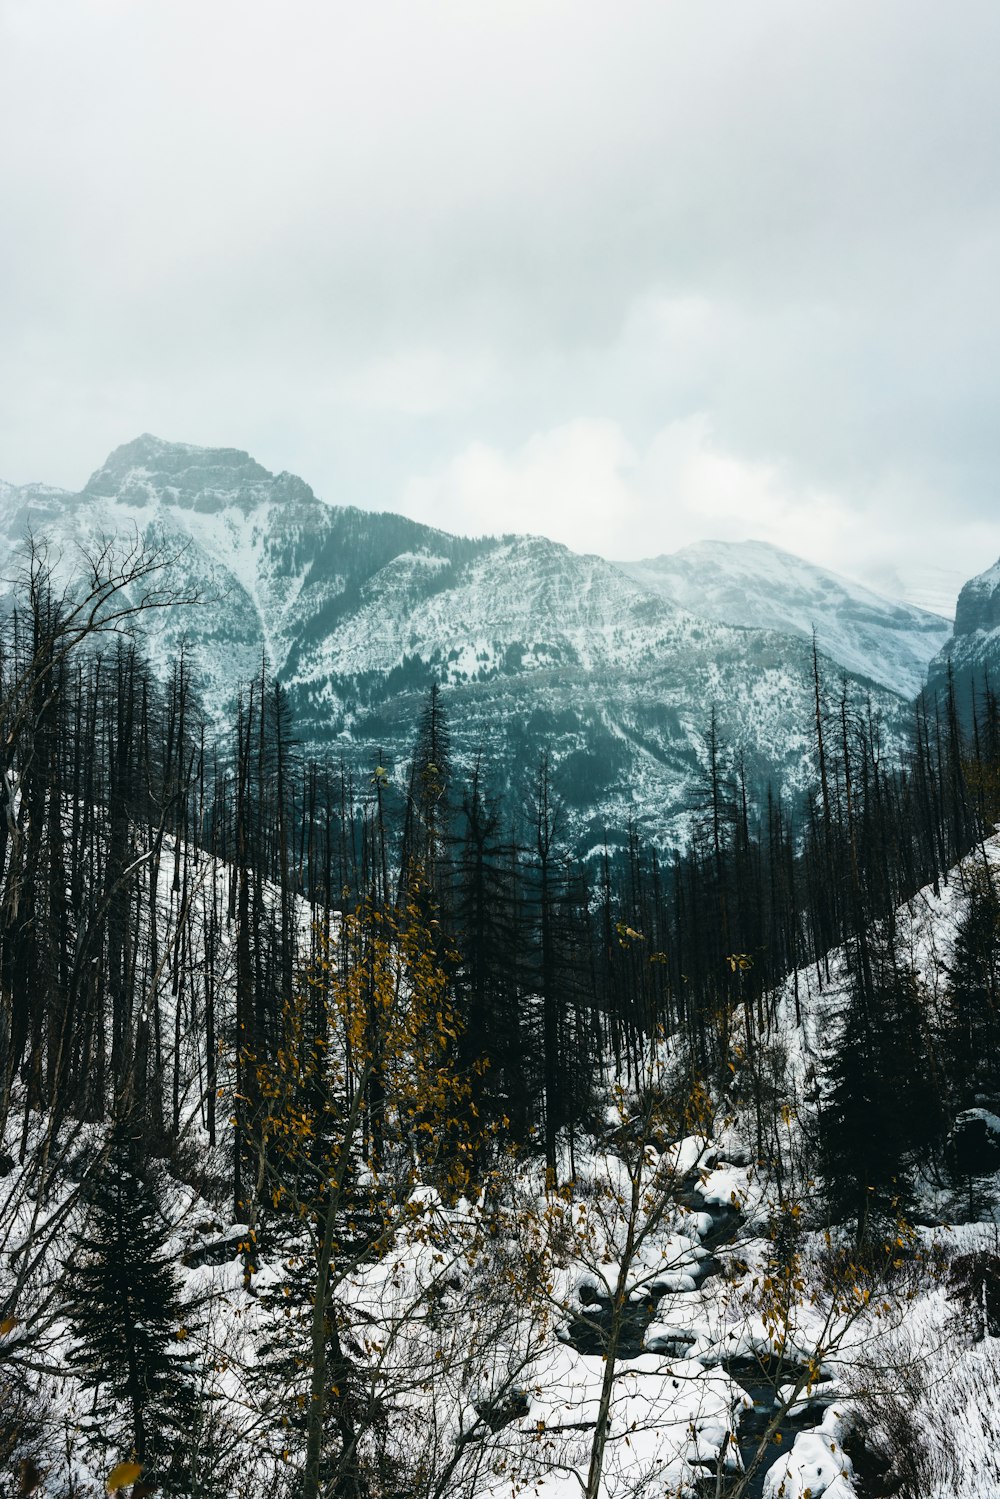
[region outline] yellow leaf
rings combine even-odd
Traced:
[[[18,1325],[16,1317],[9,1317],[0,1322],[0,1336],[7,1337]]]
[[[116,1465],[108,1476],[106,1483],[108,1493],[116,1492],[136,1482],[142,1473],[142,1465],[128,1460]]]

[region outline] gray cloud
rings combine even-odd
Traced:
[[[445,525],[506,529],[527,523],[569,542],[628,556],[668,549],[699,534],[761,534],[889,587],[908,586],[926,564],[958,577],[987,565],[999,551],[997,377],[1000,366],[1000,98],[995,86],[1000,10],[989,0],[704,1],[378,0],[365,7],[324,0],[0,0],[0,475],[77,485],[110,447],[144,429],[185,440],[245,445],[267,464],[301,471],[327,499],[407,509]]]

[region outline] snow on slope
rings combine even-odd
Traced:
[[[675,839],[704,756],[704,733],[714,705],[726,740],[745,757],[752,783],[800,790],[809,776],[810,675],[809,646],[780,618],[779,630],[741,627],[699,614],[607,562],[537,537],[459,539],[401,517],[328,506],[293,474],[272,475],[243,451],[167,443],[148,434],[114,451],[76,496],[39,485],[0,489],[0,553],[12,554],[27,528],[52,539],[68,558],[103,535],[140,536],[178,558],[172,573],[184,593],[201,595],[202,606],[161,614],[146,640],[155,670],[167,674],[184,642],[208,711],[221,727],[230,724],[237,688],[258,673],[262,654],[288,687],[302,738],[316,749],[333,743],[361,771],[379,751],[391,767],[406,758],[422,696],[433,680],[447,685],[459,762],[486,747],[514,784],[529,785],[544,744],[571,808],[574,835],[594,840],[636,818],[660,842]],[[888,692],[874,693],[891,742],[899,743],[912,663],[904,661]],[[838,636],[824,670],[830,680],[844,664]],[[812,576],[803,565],[786,558],[801,594]],[[873,674],[868,656],[858,655],[866,679]]]
[[[552,1295],[539,1304],[508,1293],[511,1249],[537,1245],[532,1228],[552,1210],[540,1161],[524,1161],[512,1189],[509,1238],[477,1233],[479,1207],[464,1201],[446,1207],[432,1188],[418,1188],[385,1257],[363,1258],[338,1285],[338,1320],[362,1392],[369,1367],[375,1391],[390,1390],[386,1452],[408,1472],[423,1458],[442,1466],[455,1454],[461,1459],[445,1492],[477,1499],[567,1499],[584,1478],[604,1371],[601,1354],[576,1347],[570,1329],[584,1309],[583,1293],[613,1282],[622,1248],[620,1213],[614,1206],[623,1164],[609,1143],[579,1141],[575,1162],[582,1184],[575,1235],[580,1257],[566,1256],[554,1265]],[[186,1181],[161,1162],[154,1166],[186,1307],[186,1341],[212,1399],[212,1429],[229,1464],[240,1453],[237,1493],[292,1493],[301,1451],[295,1429],[282,1428],[281,1375],[272,1363],[261,1378],[262,1349],[293,1329],[306,1341],[309,1309],[294,1311],[282,1301],[290,1264],[303,1248],[297,1219],[272,1223],[261,1239],[248,1289],[238,1245],[246,1230],[229,1219],[225,1167],[232,1150],[232,1118],[220,1104],[218,1144],[210,1151],[199,1107],[186,1105]],[[683,1493],[715,1465],[738,1472],[737,1424],[750,1401],[723,1363],[736,1349],[725,1300],[703,1291],[713,1217],[678,1202],[671,1206],[635,1261],[633,1294],[656,1295],[660,1324],[678,1320],[692,1327],[697,1347],[681,1358],[654,1347],[622,1361],[613,1396],[602,1499],[635,1499],[639,1492]],[[45,1477],[39,1499],[102,1493],[102,1474],[123,1454],[89,1440],[93,1392],[82,1388],[67,1357],[74,1344],[70,1321],[59,1308],[32,1324],[31,1366],[46,1407],[38,1458]],[[47,1208],[57,1226],[47,1247],[43,1284],[54,1284],[85,1218],[75,1189],[99,1156],[106,1125],[64,1120],[57,1152],[63,1173],[47,1183]],[[14,1247],[32,1230],[34,1149],[43,1147],[46,1120],[30,1119],[26,1169],[15,1163],[26,1119],[18,1108],[0,1152],[9,1154],[0,1192],[0,1295],[17,1269]],[[190,970],[200,974],[200,947],[210,906],[221,914],[225,950],[228,867],[192,850],[197,915]],[[174,988],[164,970],[154,997],[170,1065],[170,1037],[181,1035],[184,1078],[200,1076],[203,1037],[186,1026],[174,1032]],[[171,877],[171,845],[160,867],[156,908],[162,948],[167,953],[179,908]],[[692,1137],[664,1153],[679,1182],[716,1158]],[[220,1027],[232,1023],[236,976],[223,966],[216,994]],[[480,1411],[496,1386],[511,1406],[511,1420],[484,1426]],[[706,1202],[717,1201],[729,1177],[717,1168],[705,1182]],[[227,1092],[234,1082],[224,1059],[220,1078]],[[303,932],[315,914],[300,903]],[[278,897],[265,886],[265,904]]]
[[[850,1410],[852,1397],[877,1416],[872,1435],[890,1455],[907,1430],[911,1451],[921,1450],[923,1492],[951,1499],[994,1499],[1000,1491],[1000,1430],[994,1416],[1000,1396],[1000,1338],[973,1338],[948,1294],[947,1280],[940,1271],[928,1275],[903,1315],[878,1326],[865,1321],[843,1351],[836,1372],[839,1390]],[[813,964],[788,979],[777,997],[773,1024],[787,1047],[797,1116],[808,1118],[822,1089],[824,1064],[830,1053],[848,997],[849,981],[846,953],[837,949],[830,957],[830,971]],[[938,886],[926,886],[897,911],[896,939],[900,960],[914,966],[933,1012],[940,1004],[969,887],[986,869],[1000,886],[1000,824],[997,832],[972,851]],[[957,1255],[980,1251],[995,1255],[1000,1231],[1000,1171],[976,1179],[982,1222],[965,1222],[967,1185],[948,1184],[936,1169],[929,1168],[914,1181],[918,1247],[946,1264]],[[764,1499],[799,1499],[808,1491],[853,1499],[855,1488],[816,1488],[812,1463],[816,1453],[812,1434],[805,1433],[767,1475]],[[870,1409],[865,1402],[873,1388],[897,1400],[902,1423],[878,1425],[879,1402]]]
[[[850,672],[869,678],[905,696],[915,697],[924,684],[928,663],[949,637],[948,621],[910,604],[888,600],[853,582],[764,542],[704,541],[655,559],[616,565],[645,588],[707,618],[738,626],[771,629],[809,637],[815,625],[820,651]]]
[[[513,1296],[500,1309],[489,1285],[511,1245],[479,1244],[474,1258],[461,1247],[475,1236],[477,1207],[464,1202],[446,1208],[431,1188],[418,1192],[385,1259],[361,1263],[340,1288],[342,1328],[360,1368],[369,1363],[405,1391],[390,1407],[388,1454],[441,1461],[465,1442],[476,1487],[462,1491],[457,1468],[452,1491],[489,1499],[567,1499],[582,1492],[604,1369],[601,1355],[580,1346],[579,1320],[616,1281],[624,1242],[621,1215],[607,1210],[622,1182],[622,1100],[632,1091],[626,1080],[607,1076],[607,1129],[601,1137],[576,1139],[578,1252],[567,1251],[554,1268],[551,1319],[536,1320]],[[713,1472],[737,1474],[753,1447],[741,1430],[751,1383],[758,1405],[770,1397],[747,1373],[747,1360],[779,1350],[787,1376],[822,1335],[822,1296],[811,1282],[795,1313],[790,1342],[780,1342],[758,1306],[770,1185],[752,1161],[753,1105],[748,1093],[708,1139],[692,1135],[647,1152],[651,1174],[667,1167],[683,1189],[634,1259],[626,1291],[637,1308],[655,1301],[638,1350],[623,1353],[614,1387],[602,1499],[714,1492]],[[858,1499],[861,1490],[843,1446],[852,1431],[854,1398],[876,1378],[889,1390],[906,1373],[907,1416],[924,1437],[939,1481],[928,1492],[956,1499],[996,1499],[1000,1465],[991,1411],[1000,1382],[1000,1340],[970,1345],[940,1283],[929,1282],[893,1317],[863,1313],[767,1452],[771,1466],[757,1491],[767,1499]],[[191,1315],[189,1337],[214,1395],[213,1426],[245,1455],[239,1492],[287,1492],[272,1376],[260,1379],[259,1349],[276,1331],[267,1293],[281,1293],[288,1250],[277,1233],[261,1246],[249,1294],[236,1246],[241,1236],[221,1200],[210,1201],[160,1166],[165,1209]],[[66,1443],[64,1433],[86,1427],[92,1395],[80,1388],[67,1363],[72,1331],[58,1314],[31,1360],[49,1404],[42,1499],[102,1491],[99,1453]],[[799,1114],[807,1110],[811,1078],[827,1049],[846,988],[843,954],[833,954],[830,981],[805,968],[779,995],[775,1031],[791,1053]],[[899,943],[932,985],[950,958],[967,872],[985,859],[1000,873],[1000,838],[993,837],[939,888],[920,891],[899,913]],[[49,1183],[49,1211],[71,1213],[52,1246],[45,1273],[55,1276],[81,1218],[71,1194],[99,1148],[103,1126],[68,1121],[66,1176]],[[14,1164],[24,1120],[16,1108],[7,1142],[10,1164],[0,1180],[0,1220],[15,1232],[0,1249],[0,1290],[12,1267],[8,1252],[28,1230],[33,1202],[30,1175]],[[512,1372],[521,1398],[477,1446],[467,1436],[496,1382],[510,1398]],[[210,900],[225,914],[228,869],[197,854],[197,903],[204,921]],[[522,1157],[517,1170],[515,1219],[545,1206],[541,1164]],[[949,1249],[996,1243],[993,1222],[924,1234]],[[167,856],[160,871],[158,912],[165,952],[178,908]],[[157,995],[166,1039],[173,1035],[171,983],[165,972]],[[198,1035],[185,1038],[185,1068],[193,1079],[202,1062]],[[194,1109],[189,1120],[190,1142],[208,1164],[203,1124]],[[233,975],[220,974],[220,1021],[233,1011]],[[740,1237],[718,1243],[717,1224],[736,1211]],[[220,1109],[219,1163],[231,1148],[225,1109]],[[454,1246],[444,1271],[435,1268],[440,1233]],[[28,1157],[44,1130],[40,1119],[32,1128]],[[943,1206],[929,1180],[924,1201]],[[423,1229],[433,1216],[437,1228],[429,1243]]]
[[[314,621],[337,604],[359,566],[351,542],[366,541],[384,518],[324,505],[301,479],[286,473],[274,476],[241,451],[168,443],[147,434],[114,451],[77,495],[42,485],[0,486],[0,552],[15,558],[27,532],[51,542],[68,572],[81,545],[92,548],[104,537],[140,537],[175,560],[170,577],[184,593],[196,592],[204,602],[195,610],[161,614],[145,645],[157,670],[168,672],[183,639],[189,641],[209,712],[223,721],[229,714],[238,686],[259,671],[262,649],[273,671],[282,671],[293,648],[300,644]],[[438,534],[415,523],[401,521],[396,529],[417,544]],[[387,558],[399,549],[392,536],[381,543]]]
[[[964,574],[952,567],[937,566],[932,563],[925,563],[919,567],[906,569],[901,579],[902,589],[900,594],[908,603],[948,620],[954,621],[957,597],[965,580]]]
[[[483,745],[519,788],[528,785],[545,747],[576,834],[594,847],[634,819],[658,842],[682,839],[705,754],[704,739],[713,705],[724,741],[743,753],[752,789],[771,781],[790,796],[804,789],[811,773],[811,661],[808,643],[769,631],[751,631],[697,618],[672,602],[652,596],[599,557],[581,556],[542,538],[516,537],[482,550],[450,573],[447,588],[426,587],[427,564],[399,557],[363,586],[357,605],[296,659],[289,680],[294,709],[307,737],[318,738],[325,723],[357,745],[376,743],[390,758],[405,755],[421,693],[432,678],[448,685],[447,704],[458,759],[472,760]],[[876,690],[888,735],[897,745],[906,727],[903,700]],[[371,703],[355,685],[366,671],[407,680]]]
[[[359,609],[320,644],[299,681],[371,670],[390,670],[410,651],[437,651],[447,658],[452,651],[472,645],[488,652],[492,661],[516,644],[530,654],[538,647],[537,665],[574,664],[586,671],[635,666],[669,642],[679,642],[689,619],[677,608],[650,603],[643,593],[600,558],[580,556],[541,538],[519,537],[506,540],[470,562],[446,593],[424,594],[426,570],[443,564],[443,559],[406,556],[397,558],[365,584]]]

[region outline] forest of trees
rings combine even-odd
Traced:
[[[87,1208],[65,1282],[46,1293],[77,1328],[81,1377],[105,1385],[130,1416],[124,1446],[165,1493],[213,1492],[205,1472],[196,1477],[177,1434],[196,1428],[197,1373],[165,1347],[178,1316],[151,1185],[161,1161],[238,1223],[247,1285],[259,1247],[297,1223],[307,1237],[305,1282],[285,1288],[309,1325],[306,1361],[276,1344],[267,1357],[293,1372],[305,1495],[365,1493],[355,1430],[366,1418],[356,1353],[340,1344],[334,1307],[338,1277],[361,1257],[389,1250],[396,1208],[418,1181],[454,1198],[487,1176],[510,1148],[539,1157],[554,1192],[572,1175],[575,1143],[599,1126],[597,1082],[607,1069],[638,1087],[653,1038],[670,1036],[699,1087],[737,1086],[754,1099],[762,1154],[777,1127],[766,1065],[780,984],[808,967],[823,985],[834,948],[848,951],[852,986],[813,1122],[825,1213],[863,1240],[906,1202],[912,1170],[932,1152],[961,1172],[945,1148],[961,1111],[1000,1098],[1000,902],[986,862],[966,893],[954,963],[933,1003],[896,936],[895,910],[925,885],[939,886],[1000,819],[1000,702],[987,681],[964,728],[953,695],[914,705],[912,741],[901,761],[887,751],[872,709],[814,653],[813,793],[793,803],[779,786],[749,785],[737,747],[725,744],[710,713],[690,843],[668,856],[627,829],[624,852],[568,848],[547,758],[514,806],[495,795],[488,744],[472,766],[455,764],[449,744],[447,695],[432,685],[416,718],[409,766],[372,765],[365,775],[303,754],[281,685],[265,668],[243,687],[227,734],[206,723],[185,653],[166,682],[155,680],[143,656],[141,627],[152,610],[186,606],[170,594],[164,558],[108,548],[75,593],[60,591],[37,548],[0,639],[0,1123],[5,1173],[22,1167],[36,1208],[18,1216],[16,1270],[0,1287],[0,1325],[41,1319],[36,1272],[65,1219]],[[69,1134],[87,1126],[102,1143],[74,1193],[56,1198]],[[0,1375],[13,1393],[25,1347],[0,1345]],[[134,1297],[122,1310],[111,1289],[133,1277]],[[327,1430],[335,1429],[339,1466],[331,1479]]]

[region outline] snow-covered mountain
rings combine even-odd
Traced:
[[[973,686],[980,692],[987,676],[995,689],[1000,682],[1000,559],[993,566],[967,582],[959,593],[953,633],[929,666],[928,691],[933,696],[946,688],[950,667],[963,708],[967,708]]]
[[[711,589],[691,587],[680,601],[645,577],[538,537],[460,539],[399,516],[326,505],[299,477],[271,474],[244,452],[171,444],[147,435],[116,450],[77,495],[39,485],[0,488],[0,552],[12,554],[29,528],[71,558],[100,537],[136,533],[174,557],[173,576],[183,591],[201,593],[201,607],[164,613],[149,634],[148,649],[164,672],[186,641],[210,711],[221,723],[229,720],[237,686],[258,672],[262,653],[289,689],[300,733],[310,746],[329,745],[360,769],[404,759],[423,697],[434,680],[444,685],[458,756],[470,760],[481,747],[510,783],[527,786],[544,747],[578,835],[594,840],[634,819],[659,836],[682,825],[693,804],[712,707],[724,739],[743,755],[751,782],[773,781],[792,791],[809,777],[811,668],[809,578],[818,571],[765,547],[772,575],[785,569],[788,604],[736,622],[714,619]],[[895,688],[874,692],[892,730],[901,725],[924,637],[944,626],[917,611],[894,607],[840,582],[818,595],[832,623],[838,599],[849,599],[857,622],[821,639],[831,680],[842,667]],[[765,563],[742,564],[746,592],[765,595]],[[876,640],[884,658],[892,642],[899,673],[875,672]],[[741,565],[733,558],[722,566],[732,594]],[[860,645],[869,617],[873,638],[867,653]],[[705,579],[712,573],[708,555],[698,564]],[[841,659],[851,645],[856,663]]]
[[[949,621],[914,605],[886,599],[860,585],[776,547],[759,541],[740,542],[704,541],[653,559],[616,564],[641,586],[701,616],[731,625],[768,629],[810,638],[815,627],[820,651],[848,671],[877,682],[895,692],[912,697],[923,688],[928,664],[949,638]]]
[[[170,572],[183,592],[197,591],[205,602],[197,609],[161,614],[147,644],[156,661],[165,665],[174,658],[182,636],[190,639],[210,711],[218,715],[227,711],[237,684],[259,669],[262,648],[273,671],[283,671],[290,653],[313,625],[322,630],[352,605],[364,580],[406,550],[438,551],[462,544],[400,517],[377,515],[323,504],[304,481],[288,473],[273,475],[242,451],[168,443],[146,435],[114,451],[78,494],[41,485],[0,486],[0,548],[14,555],[29,531],[55,545],[69,569],[79,545],[92,547],[100,538],[140,534],[146,543],[177,559]]]

